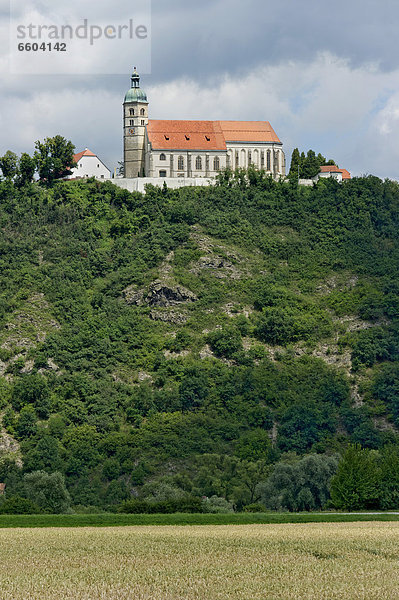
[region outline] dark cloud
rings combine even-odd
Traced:
[[[370,62],[377,62],[383,70],[395,69],[399,62],[399,54],[395,51],[399,13],[399,3],[395,0],[339,0],[329,3],[318,0],[284,0],[212,0],[193,3],[182,0],[153,0],[153,76],[158,80],[164,80],[171,76],[192,76],[203,79],[212,74],[227,72],[239,74],[260,64],[273,64],[287,60],[311,60],[318,51],[328,51],[340,57],[348,58],[354,66]]]

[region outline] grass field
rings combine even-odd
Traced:
[[[176,527],[170,526],[91,528],[1,529],[0,534],[0,600],[132,600],[348,600],[399,600],[399,522],[350,523],[208,526]]]
[[[220,514],[190,514],[186,513],[166,514],[113,514],[115,513],[56,515],[47,514],[37,515],[0,515],[0,528],[21,527],[25,528],[46,527],[100,527],[123,526],[174,525],[239,525],[262,524],[297,523],[349,522],[360,521],[399,521],[399,513],[274,513],[242,513]]]

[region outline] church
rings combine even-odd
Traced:
[[[224,168],[247,168],[252,165],[264,170],[277,179],[285,174],[285,156],[282,143],[268,121],[223,121],[157,120],[149,119],[149,104],[146,93],[140,88],[140,77],[135,67],[131,80],[131,87],[125,95],[123,107],[124,155],[124,179],[132,179],[141,177],[152,178],[213,178]]]

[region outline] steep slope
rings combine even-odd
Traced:
[[[130,194],[110,184],[91,181],[62,183],[47,191],[35,185],[20,190],[4,182],[0,184],[1,266],[0,323],[0,402],[4,429],[20,443],[24,469],[0,458],[0,480],[7,480],[10,490],[18,491],[23,473],[40,469],[64,472],[74,503],[107,507],[135,494],[147,497],[188,493],[222,496],[242,506],[255,499],[242,473],[263,463],[266,469],[253,476],[261,482],[269,465],[292,453],[336,453],[351,440],[371,449],[397,443],[399,372],[398,312],[399,306],[399,186],[371,177],[349,181],[341,185],[327,179],[311,190],[273,181],[253,171],[246,180],[242,174],[223,178],[216,187],[174,191],[148,188],[146,195]]]

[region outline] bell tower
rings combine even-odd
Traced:
[[[146,93],[140,89],[140,77],[135,66],[131,79],[131,87],[126,94],[123,105],[124,156],[124,178],[133,178],[145,176],[145,143],[146,127],[148,124],[148,103]]]

